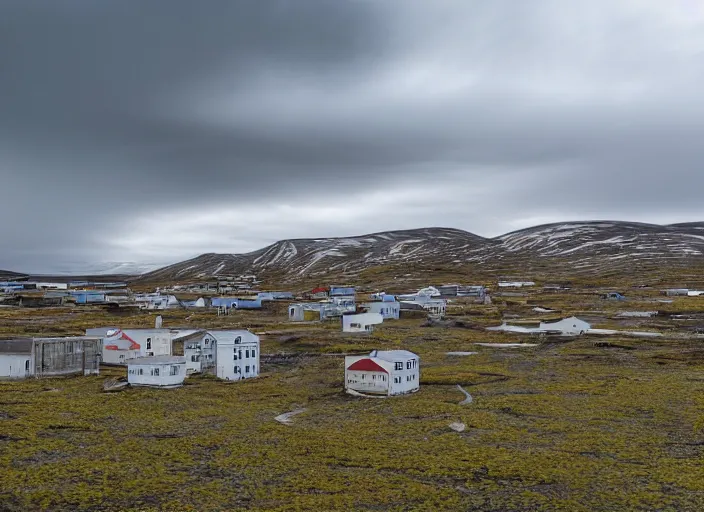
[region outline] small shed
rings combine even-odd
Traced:
[[[185,380],[186,374],[186,361],[185,357],[179,356],[155,356],[151,357],[143,357],[130,360],[127,362],[128,374],[128,381],[130,385],[139,386],[165,388],[172,388],[181,386]]]
[[[319,303],[299,303],[295,304],[290,304],[288,308],[289,321],[320,321],[323,317],[322,310],[323,312],[323,304]]]

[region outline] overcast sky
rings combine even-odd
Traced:
[[[698,0],[346,0],[0,0],[0,269],[40,272],[77,271],[105,262],[170,263],[206,252],[247,252],[284,238],[343,236],[386,230],[434,226],[456,227],[489,237],[531,225],[565,220],[614,219],[661,223],[704,220],[704,4]]]

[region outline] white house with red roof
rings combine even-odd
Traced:
[[[345,390],[365,394],[390,396],[411,393],[419,390],[419,356],[409,351],[403,350],[380,351],[374,350],[367,356],[345,356]]]

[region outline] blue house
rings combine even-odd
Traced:
[[[106,301],[106,295],[104,292],[92,291],[79,291],[70,293],[75,297],[77,305],[78,304],[101,303]]]

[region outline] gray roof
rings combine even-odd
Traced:
[[[7,354],[31,354],[32,351],[33,341],[31,338],[25,338],[23,339],[12,339],[0,340],[0,353]]]
[[[389,362],[393,362],[402,359],[418,358],[418,355],[409,351],[405,350],[393,350],[389,351],[373,351],[370,355],[371,357],[375,357]]]
[[[182,356],[152,356],[148,357],[142,357],[128,360],[125,362],[129,365],[143,365],[166,364],[186,364],[186,359]]]

